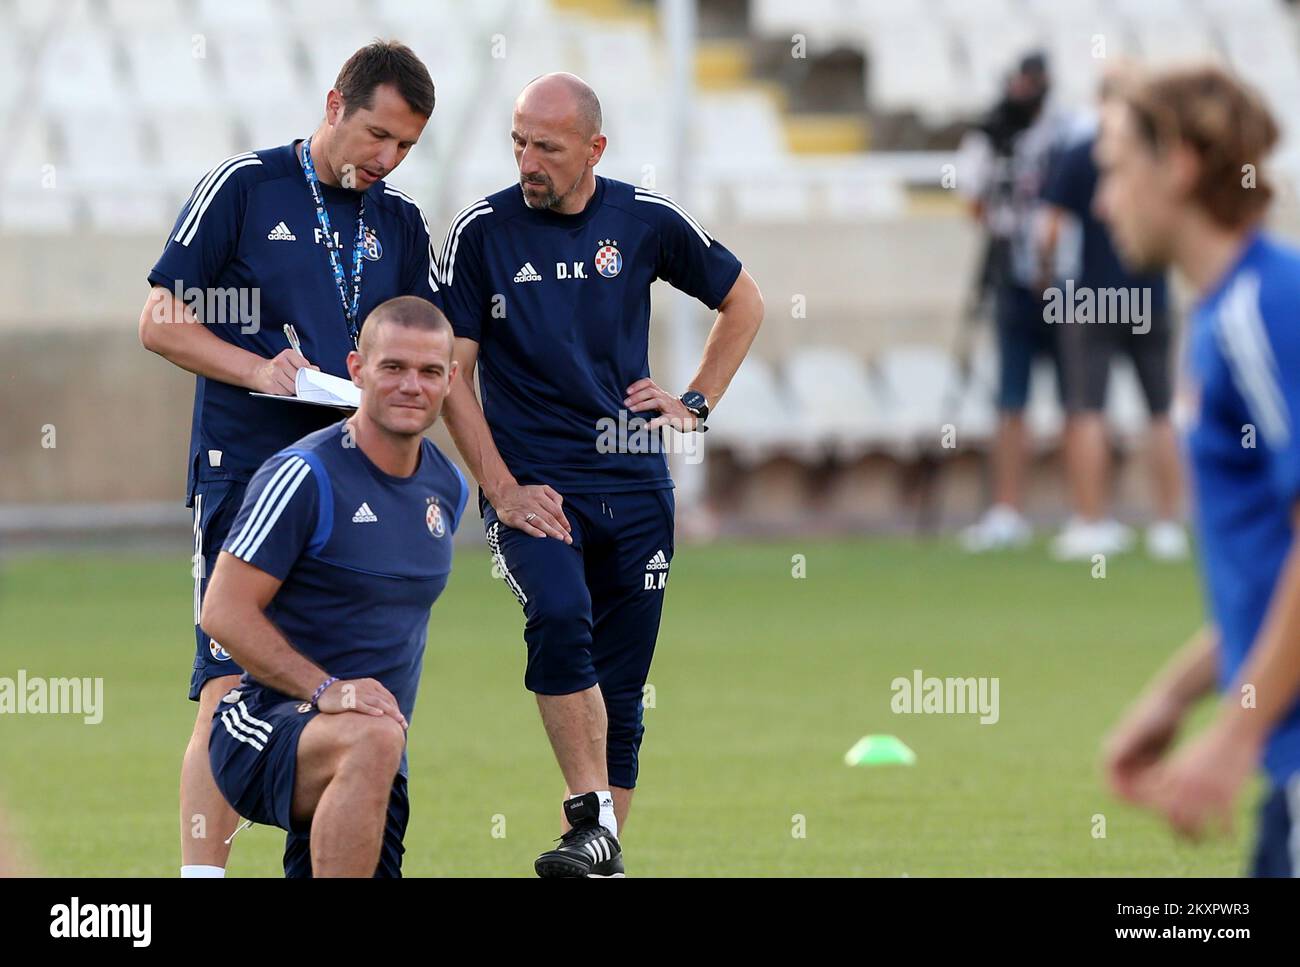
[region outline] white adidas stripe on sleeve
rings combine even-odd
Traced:
[[[457,215],[449,228],[447,237],[444,243],[442,255],[442,277],[447,287],[452,285],[454,274],[454,262],[461,234],[465,227],[476,218],[482,215],[491,213],[493,210],[485,199],[474,203]]]
[[[254,154],[249,152],[227,159],[210,171],[200,183],[191,199],[186,216],[172,240],[188,247],[194,238],[203,216],[222,187],[234,172],[240,168],[263,164]]]
[[[1221,342],[1238,388],[1258,422],[1265,441],[1274,449],[1285,447],[1290,439],[1289,417],[1285,401],[1278,384],[1276,363],[1259,310],[1259,277],[1251,273],[1239,279],[1225,296],[1220,309],[1220,326]]]
[[[706,247],[710,246],[712,241],[711,237],[693,217],[669,197],[661,193],[641,188],[634,188],[634,196],[636,201],[651,203],[663,206],[673,211],[685,221],[700,238]]]
[[[276,471],[260,495],[236,541],[231,544],[231,553],[245,561],[251,560],[302,482],[310,473],[311,467],[299,457],[294,456],[284,462]]]
[[[439,292],[438,282],[440,274],[437,258],[432,237],[427,220],[419,204],[407,194],[391,186],[385,185],[385,194],[391,195],[400,199],[414,207],[419,215],[428,239],[429,269],[428,280],[431,292]]]

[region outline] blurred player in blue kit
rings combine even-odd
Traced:
[[[1259,96],[1216,67],[1165,72],[1129,84],[1105,110],[1097,154],[1101,175],[1096,205],[1125,261],[1136,271],[1173,265],[1198,295],[1179,377],[1183,432],[1194,492],[1194,518],[1208,614],[1206,625],[1162,670],[1108,738],[1103,757],[1108,783],[1119,796],[1158,811],[1180,833],[1197,838],[1214,826],[1229,826],[1239,790],[1260,764],[1270,783],[1260,811],[1252,871],[1257,876],[1300,876],[1300,550],[1295,539],[1300,516],[1300,252],[1260,230],[1272,193],[1261,166],[1278,138],[1278,128]],[[1204,731],[1173,752],[1172,742],[1193,704],[1217,686],[1223,693],[1214,719]]]

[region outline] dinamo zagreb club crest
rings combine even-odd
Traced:
[[[599,274],[606,278],[615,278],[621,270],[623,263],[623,258],[614,241],[603,239],[594,257],[594,264]]]

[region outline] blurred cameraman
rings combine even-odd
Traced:
[[[977,283],[981,301],[988,292],[993,294],[999,364],[997,403],[1000,417],[993,452],[993,503],[978,522],[962,531],[961,542],[968,551],[976,552],[1023,545],[1029,541],[1033,532],[1022,511],[1028,444],[1024,418],[1034,358],[1045,356],[1052,360],[1062,384],[1055,330],[1044,319],[1039,241],[1040,195],[1055,148],[1062,142],[1066,120],[1048,105],[1050,80],[1045,57],[1039,52],[1024,56],[1007,81],[1003,97],[961,143],[957,163],[972,211],[986,232],[985,251]]]

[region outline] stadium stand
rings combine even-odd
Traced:
[[[0,308],[0,343],[21,360],[25,336],[50,326],[130,338],[146,265],[180,203],[206,167],[229,154],[306,134],[318,120],[324,93],[347,54],[375,35],[400,36],[427,60],[438,86],[438,106],[426,137],[394,181],[420,199],[436,235],[466,201],[515,178],[504,123],[517,90],[536,74],[562,66],[587,77],[603,97],[610,147],[601,173],[656,187],[678,197],[752,264],[768,298],[768,322],[709,439],[710,491],[718,506],[770,515],[776,495],[848,513],[857,501],[893,500],[896,494],[873,476],[937,457],[934,430],[952,410],[961,453],[977,453],[993,431],[991,354],[985,333],[974,341],[969,367],[955,352],[977,240],[957,197],[939,182],[965,127],[994,100],[1010,63],[1032,46],[1048,51],[1059,101],[1078,108],[1089,102],[1100,66],[1123,54],[1161,63],[1201,55],[1219,57],[1284,104],[1300,101],[1295,14],[1287,2],[1265,0],[701,0],[689,171],[673,171],[672,116],[663,81],[667,55],[655,6],[643,0],[528,0],[522,3],[382,0],[0,0],[1,113],[10,136],[0,163],[0,252],[7,271],[37,287]],[[0,486],[3,501],[93,500],[104,487],[69,479],[50,490],[20,468]],[[1044,453],[1053,450],[1062,423],[1050,372],[1036,375],[1029,422]],[[1121,441],[1139,438],[1144,411],[1130,371],[1117,368],[1109,414]],[[179,400],[148,419],[177,422],[187,393],[182,383],[151,369],[142,383]],[[81,298],[40,262],[53,258],[100,287],[95,299]],[[157,500],[174,495],[174,474],[165,472],[135,496]],[[113,343],[132,373],[148,367],[133,345]],[[1300,161],[1288,131],[1283,174],[1290,185]],[[789,312],[792,297],[811,294],[809,319]],[[86,337],[81,358],[106,351],[99,337]]]

